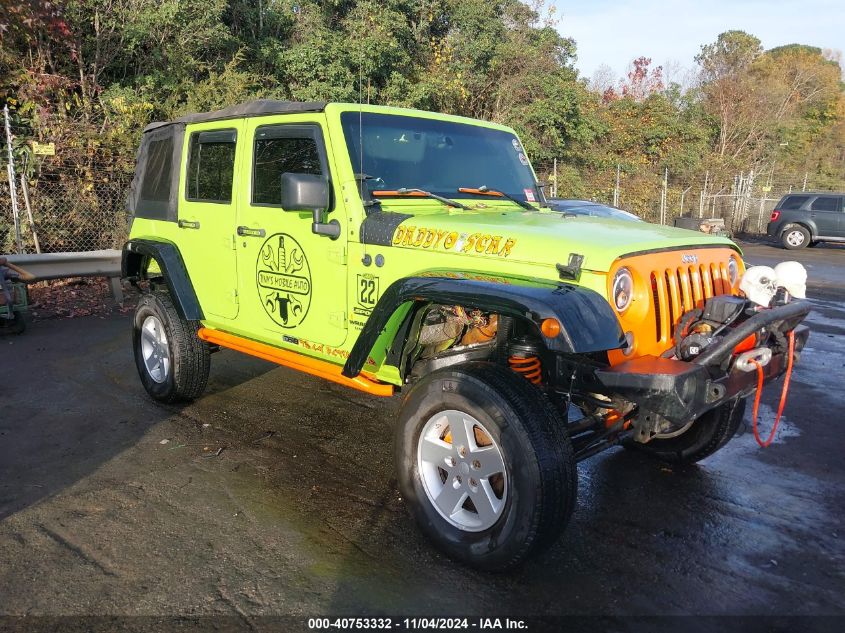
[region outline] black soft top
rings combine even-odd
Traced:
[[[217,111],[189,114],[168,122],[157,122],[146,125],[137,156],[135,174],[128,194],[127,209],[136,217],[177,222],[178,210],[179,169],[185,130],[187,124],[277,114],[319,112],[325,110],[326,102],[297,102],[262,99],[228,107]]]
[[[209,112],[188,114],[168,122],[157,122],[151,123],[145,127],[144,132],[148,132],[166,125],[177,124],[188,124],[254,116],[290,113],[319,112],[325,110],[326,102],[315,101],[309,102],[299,102],[265,99],[261,99],[234,105],[220,110]]]

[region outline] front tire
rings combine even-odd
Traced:
[[[417,383],[403,401],[396,431],[395,452],[400,490],[420,528],[446,555],[471,566],[487,570],[511,569],[554,542],[572,514],[577,492],[577,474],[572,447],[559,414],[546,397],[532,384],[505,367],[479,362],[450,367],[430,374]]]
[[[809,231],[805,228],[799,225],[795,225],[790,227],[783,231],[781,238],[782,245],[789,250],[794,250],[806,247],[811,243],[811,237]]]
[[[688,430],[677,436],[663,439],[658,437],[644,444],[628,440],[623,441],[624,447],[638,450],[667,462],[679,464],[690,464],[695,463],[711,455],[723,447],[736,433],[742,421],[746,406],[746,399],[738,399],[719,406],[704,414],[690,426]]]
[[[199,322],[186,320],[180,316],[168,295],[162,292],[153,292],[142,296],[136,309],[133,324],[133,346],[136,364],[142,384],[150,396],[161,402],[168,403],[193,400],[202,394],[207,384],[210,368],[210,351],[208,345],[197,337]]]

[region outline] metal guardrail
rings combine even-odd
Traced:
[[[109,278],[112,292],[116,300],[122,303],[123,299],[122,288],[120,284],[121,266],[121,250],[100,250],[99,251],[32,254],[13,254],[6,256],[9,261],[25,269],[34,275],[37,281],[63,278],[100,276]]]
[[[72,277],[91,276],[120,277],[121,271],[121,250],[101,250],[99,251],[37,254],[14,254],[6,256],[9,261],[24,268],[35,276],[39,280],[45,280]]]

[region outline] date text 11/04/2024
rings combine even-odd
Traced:
[[[467,630],[486,631],[509,630],[528,630],[528,625],[525,620],[519,619],[490,617],[462,618],[417,617],[409,618],[368,617],[355,617],[351,618],[308,618],[308,630],[351,630],[370,629],[393,630]]]

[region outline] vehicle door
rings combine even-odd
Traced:
[[[836,195],[818,195],[810,204],[809,212],[816,225],[818,236],[823,237],[836,237],[840,235],[840,225],[842,214],[841,197]]]
[[[232,320],[238,315],[237,274],[234,235],[236,223],[236,204],[233,198],[234,175],[245,145],[241,138],[243,132],[241,122],[226,122],[201,123],[187,127],[182,162],[182,183],[178,215],[179,238],[178,245],[194,288],[207,320],[213,321],[215,317]]]
[[[245,329],[244,334],[277,345],[315,351],[330,356],[340,353],[335,348],[345,342],[347,329],[346,300],[346,219],[339,204],[338,190],[332,182],[331,149],[323,115],[310,114],[254,118],[247,121],[245,134],[249,148],[249,157],[241,172],[237,230],[241,313],[237,326]],[[331,204],[326,218],[337,220],[341,226],[340,238],[334,240],[312,232],[313,213],[284,210],[281,205],[281,177],[285,172],[322,175],[330,181]]]

